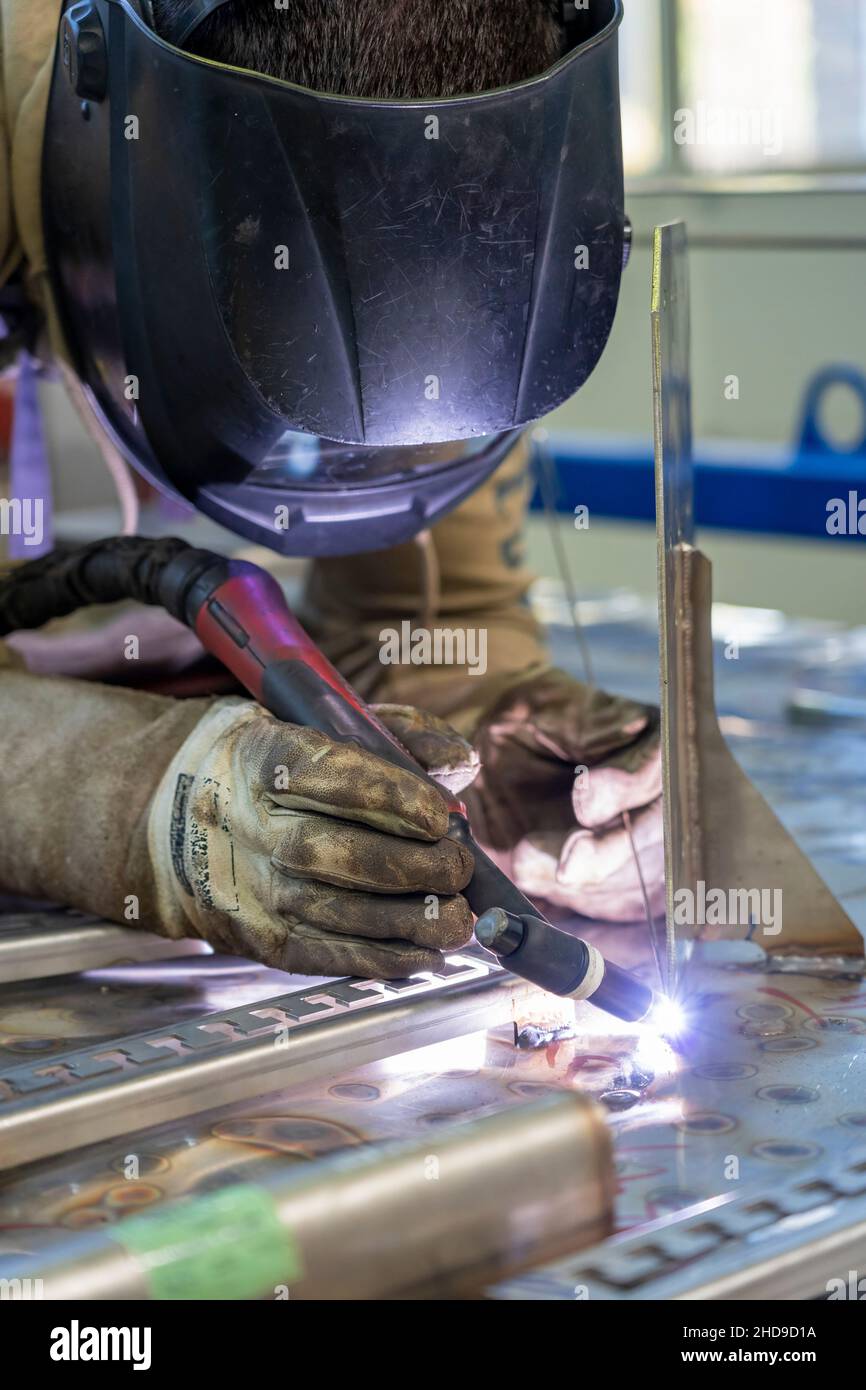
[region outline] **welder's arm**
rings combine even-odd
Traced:
[[[418,779],[350,745],[337,745],[315,732],[278,722],[249,700],[177,700],[72,680],[41,677],[7,666],[0,672],[0,890],[50,900],[173,936],[201,936],[217,948],[298,973],[399,977],[440,964],[440,950],[461,947],[471,936],[472,916],[461,894],[473,868],[467,851],[444,837],[448,813],[445,801]],[[457,786],[475,771],[467,747],[457,736],[412,711],[393,709],[381,713],[416,756]]]
[[[7,892],[54,901],[123,922],[126,898],[137,899],[137,917],[127,917],[128,923],[158,930],[155,889],[147,851],[147,814],[161,771],[211,703],[205,700],[183,702],[71,680],[40,677],[7,665],[0,669],[0,888]],[[10,654],[8,645],[0,643],[0,653]]]

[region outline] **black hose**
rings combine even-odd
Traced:
[[[165,591],[159,587],[168,563],[192,549],[185,541],[175,538],[115,537],[72,548],[61,548],[13,569],[0,580],[0,637],[16,631],[37,628],[52,619],[64,616],[86,606],[133,599],[144,604],[165,606]]]

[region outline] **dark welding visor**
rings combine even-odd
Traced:
[[[612,326],[623,260],[624,226],[617,59],[620,0],[564,6],[565,53],[548,72],[508,88],[451,99],[384,101],[329,95],[190,55],[153,32],[146,9],[131,0],[80,0],[65,7],[50,98],[43,166],[45,228],[53,287],[74,361],[100,415],[124,451],[146,474],[243,533],[290,553],[363,550],[406,538],[458,503],[493,468],[517,429],[551,410],[581,386],[600,357]],[[306,478],[285,467],[289,437],[299,432],[312,436]],[[182,43],[217,5],[191,0],[172,33]],[[287,528],[273,527],[278,494],[293,518]]]

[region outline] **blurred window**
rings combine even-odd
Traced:
[[[663,173],[720,175],[779,172],[827,172],[866,169],[866,0],[627,0],[621,36],[621,78],[626,176]]]
[[[624,21],[620,29],[620,73],[624,160],[626,177],[656,172],[662,164],[665,155],[663,84],[663,48],[660,0],[626,0]]]

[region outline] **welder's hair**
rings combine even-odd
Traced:
[[[563,37],[550,0],[291,0],[286,8],[277,8],[273,0],[233,0],[205,20],[190,38],[187,48],[200,56],[282,78],[319,91],[371,98],[434,98],[488,90],[537,75],[557,61]],[[180,0],[153,0],[156,27],[180,7]]]

